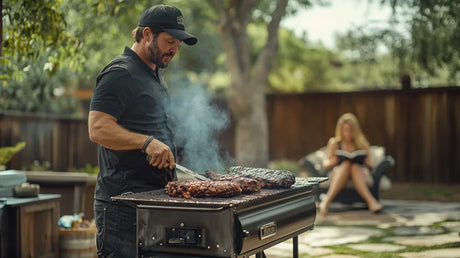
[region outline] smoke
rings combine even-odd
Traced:
[[[197,172],[203,172],[208,169],[218,172],[222,172],[225,168],[225,164],[229,164],[231,159],[227,153],[221,153],[220,146],[217,138],[220,132],[228,126],[229,122],[229,114],[211,103],[211,99],[209,94],[204,87],[194,84],[189,84],[185,87],[177,88],[171,94],[172,114],[176,145],[180,151],[180,159],[178,163]]]

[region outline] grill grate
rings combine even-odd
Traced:
[[[305,180],[297,178],[295,184],[289,188],[285,189],[262,189],[258,192],[250,194],[243,194],[228,198],[194,198],[188,199],[180,197],[172,197],[166,194],[164,189],[160,189],[151,191],[136,193],[127,193],[111,198],[114,200],[129,201],[141,204],[171,206],[182,206],[205,207],[234,207],[241,209],[269,201],[285,197],[291,196],[298,193],[310,191],[316,183],[310,183]]]

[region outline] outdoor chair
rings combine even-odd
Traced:
[[[370,173],[370,177],[365,180],[373,196],[378,200],[380,191],[388,190],[391,186],[391,180],[384,174],[388,169],[394,166],[395,162],[391,156],[385,154],[385,148],[380,146],[370,146],[370,154],[371,160],[375,167]],[[299,160],[300,166],[308,171],[310,176],[321,177],[328,176],[332,169],[326,170],[322,168],[323,161],[326,157],[326,147],[322,147],[322,148],[303,157]],[[334,199],[334,202],[338,202],[346,204],[359,203],[365,203],[365,202],[353,187],[353,183],[350,179],[345,186]],[[327,193],[330,181],[328,180],[317,187],[316,192],[318,200],[319,200],[321,194]]]

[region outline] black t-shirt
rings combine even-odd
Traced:
[[[97,79],[89,110],[99,111],[115,116],[119,125],[131,131],[147,135],[152,135],[157,139],[169,146],[175,157],[176,151],[173,132],[169,124],[169,116],[170,101],[166,85],[159,70],[154,71],[133,51],[126,47],[123,54],[116,58],[102,70]],[[110,201],[110,197],[127,192],[135,192],[146,191],[161,188],[169,181],[175,178],[175,172],[168,169],[158,169],[150,165],[146,160],[146,154],[141,153],[140,150],[121,151],[111,150],[99,144],[99,170],[94,199],[106,201]]]

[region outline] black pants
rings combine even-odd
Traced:
[[[96,224],[98,231],[96,239],[97,245],[97,253],[99,258],[134,258],[137,256],[136,235],[136,209],[119,202],[107,202],[95,200],[94,207]]]

